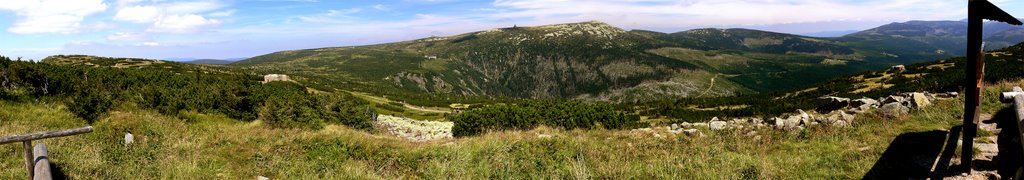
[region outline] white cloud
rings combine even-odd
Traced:
[[[126,21],[138,23],[143,23],[152,22],[159,18],[161,14],[160,10],[153,6],[133,6],[129,7],[121,8],[114,17],[114,20]]]
[[[221,21],[213,19],[208,19],[202,16],[197,15],[193,14],[187,14],[185,15],[175,15],[165,16],[161,18],[152,25],[147,31],[154,32],[177,33],[186,33],[195,32],[204,27],[212,26],[221,24]]]
[[[116,33],[106,36],[107,40],[112,41],[128,41],[130,42],[145,41],[149,39],[147,35],[143,33],[131,32],[116,32]]]
[[[157,42],[144,42],[138,45],[141,46],[150,46],[150,47],[154,46],[158,46],[161,44]]]
[[[500,19],[530,18],[541,21],[558,19],[562,21],[576,21],[594,19],[608,21],[614,24],[641,24],[658,27],[677,26],[745,25],[814,22],[845,20],[886,21],[960,19],[966,15],[965,3],[958,0],[869,0],[849,2],[810,0],[630,0],[496,0],[492,5],[505,11],[491,14],[491,18]]]
[[[227,10],[225,11],[219,11],[207,14],[207,16],[214,17],[226,17],[231,16],[237,11],[235,10]]]
[[[226,6],[216,1],[205,0],[201,1],[175,2],[168,2],[166,3],[161,0],[152,0],[148,3],[141,0],[121,0],[119,3],[119,9],[117,14],[115,15],[114,20],[138,23],[152,23],[147,32],[178,33],[188,33],[195,32],[207,27],[221,24],[221,20],[209,18],[212,17],[227,17],[232,15],[236,10],[230,10],[213,12]],[[142,2],[144,5],[134,5]]]
[[[20,34],[41,33],[62,33],[66,34],[78,32],[82,22],[86,16],[102,12],[107,9],[107,5],[101,0],[0,0],[0,10],[4,10],[13,11],[19,18],[7,31]]]

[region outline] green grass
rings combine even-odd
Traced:
[[[200,114],[187,112],[175,117],[124,106],[97,121],[94,133],[41,141],[50,146],[53,162],[69,177],[75,179],[155,179],[160,178],[183,179],[246,179],[260,175],[273,178],[298,179],[323,178],[331,179],[352,178],[390,179],[397,178],[598,178],[738,179],[743,178],[778,179],[797,177],[816,179],[850,179],[862,177],[898,134],[949,128],[958,123],[961,101],[940,101],[935,105],[895,119],[889,119],[876,115],[860,116],[851,129],[813,128],[804,132],[758,131],[760,139],[732,131],[704,131],[707,136],[700,138],[667,135],[659,139],[647,133],[611,130],[569,131],[541,127],[530,131],[491,132],[480,136],[424,143],[412,143],[392,137],[331,125],[321,130],[279,129],[270,128],[258,121],[249,123],[231,119],[221,115]],[[13,134],[84,126],[84,120],[77,119],[61,106],[32,103],[0,102],[0,134]],[[19,145],[2,145],[0,149],[0,179],[22,179],[24,174]],[[121,144],[124,133],[129,131],[136,135],[136,143],[126,147]],[[553,138],[539,138],[539,134],[552,134]]]

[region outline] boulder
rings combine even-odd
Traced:
[[[831,124],[831,126],[836,127],[840,127],[842,128],[849,127],[849,126],[848,122],[842,120],[838,120],[838,121],[833,122],[833,124]]]
[[[778,118],[772,118],[768,121],[772,124],[776,126],[774,127],[780,129],[785,128],[785,120]]]
[[[907,99],[903,96],[895,96],[891,95],[886,97],[885,97],[880,100],[880,104],[887,104],[895,102],[900,103],[904,102]]]
[[[797,115],[793,115],[795,116],[791,116],[784,120],[784,128],[793,128],[801,125],[802,123],[801,116]]]
[[[849,106],[851,101],[849,98],[845,98],[832,96],[824,96],[818,98],[817,106],[817,110],[820,112],[829,112],[847,107]]]
[[[124,137],[124,145],[127,146],[133,143],[134,142],[134,138],[133,134],[129,133],[126,133]]]
[[[756,125],[757,124],[762,124],[763,122],[763,120],[759,118],[751,118],[750,120],[750,124],[751,123]]]
[[[681,131],[683,132],[683,133],[687,135],[694,136],[694,135],[698,135],[699,131],[696,129],[686,129]]]
[[[856,116],[852,114],[848,114],[844,112],[840,112],[839,115],[840,119],[837,119],[847,122],[853,122],[856,117]]]
[[[713,130],[722,130],[726,128],[727,123],[724,121],[711,121],[709,124],[710,129]]]
[[[898,102],[892,102],[881,106],[878,110],[880,112],[885,115],[890,116],[896,116],[902,114],[908,113],[909,112],[909,108]]]
[[[800,125],[805,125],[810,123],[814,121],[814,117],[811,115],[802,110],[798,109],[799,121]]]
[[[852,100],[851,102],[851,106],[855,108],[859,108],[861,110],[867,110],[868,108],[872,108],[876,107],[881,104],[880,103],[879,101],[869,98],[859,98],[861,99]]]
[[[709,127],[709,124],[707,123],[692,123],[692,126],[695,127],[705,127],[705,128]]]
[[[912,107],[916,108],[920,108],[925,107],[931,105],[930,101],[926,95],[922,93],[912,93],[910,97],[910,99]]]
[[[681,122],[679,126],[682,128],[687,128],[692,126],[692,124],[688,122],[683,122],[682,124]]]
[[[674,123],[670,125],[670,130],[679,129],[680,127],[678,124]]]

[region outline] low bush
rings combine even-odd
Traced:
[[[638,126],[639,117],[634,115],[628,115],[615,111],[611,105],[605,104],[594,104],[577,101],[551,100],[539,100],[513,104],[498,104],[472,110],[450,118],[454,123],[453,132],[454,136],[469,136],[478,134],[488,130],[522,130],[531,129],[541,125],[569,129],[591,129],[599,127],[614,129],[634,127]]]

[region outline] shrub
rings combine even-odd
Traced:
[[[540,100],[542,101],[531,101],[515,104],[499,104],[472,110],[450,118],[454,123],[453,132],[455,136],[466,136],[475,135],[488,130],[507,130],[514,129],[521,130],[532,129],[539,125],[571,129],[591,129],[599,127],[615,129],[636,127],[639,120],[638,116],[629,116],[614,111],[611,105],[605,104],[590,104],[578,101]]]

